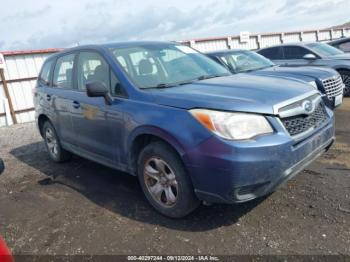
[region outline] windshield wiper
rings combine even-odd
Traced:
[[[172,84],[161,83],[155,86],[143,88],[144,89],[153,89],[157,88],[158,89],[169,88],[182,85],[189,84],[193,82],[194,81],[183,81],[185,82],[171,83]]]
[[[219,75],[219,74],[217,75],[203,75],[196,78],[195,79],[181,82],[172,83],[168,84],[164,83],[161,83],[155,86],[148,87],[142,88],[145,89],[160,89],[173,87],[183,85],[190,84],[194,82],[208,79],[213,78],[224,76],[227,76],[231,74],[223,74]]]
[[[160,89],[165,88],[169,88],[175,86],[173,84],[169,84],[161,83],[153,87],[150,88],[159,88]]]
[[[196,80],[199,81],[208,79],[220,77],[224,76],[228,76],[230,74],[217,74],[215,75],[204,75],[200,76],[194,80]]]

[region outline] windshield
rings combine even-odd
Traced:
[[[274,66],[274,63],[268,59],[254,52],[250,51],[241,50],[239,51],[235,51],[227,53],[220,55],[220,59],[227,65],[231,72],[236,73],[243,72],[252,71],[273,66]]]
[[[318,54],[322,56],[331,56],[340,54],[344,54],[344,52],[329,45],[324,43],[311,43],[306,45],[307,46],[312,50]]]
[[[136,85],[142,89],[153,88],[157,87],[160,88],[172,86],[224,75],[230,75],[229,71],[209,58],[187,46],[172,44],[146,44],[138,46],[109,48],[120,65]]]

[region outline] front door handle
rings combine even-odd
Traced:
[[[80,103],[76,101],[73,101],[73,107],[77,109],[80,108]]]
[[[51,101],[51,95],[47,94],[46,96],[46,100],[49,101]]]

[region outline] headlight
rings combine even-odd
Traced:
[[[272,128],[264,116],[255,114],[241,113],[237,113],[225,112],[203,109],[194,109],[189,111],[198,121],[208,129],[217,135],[223,138],[231,140],[243,140],[252,138],[258,135],[272,133],[273,129]]]
[[[310,81],[309,84],[313,86],[317,91],[318,87],[315,81]]]

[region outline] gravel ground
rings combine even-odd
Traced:
[[[5,161],[7,170],[0,176],[0,234],[4,237],[14,254],[138,254],[288,254],[350,254],[350,99],[346,99],[341,107],[336,111],[337,125],[337,143],[322,157],[268,198],[239,205],[223,205],[203,206],[186,218],[179,220],[168,219],[155,212],[146,201],[135,178],[118,172],[78,157],[66,164],[55,164],[49,160],[42,141],[33,123],[0,128],[0,155]]]

